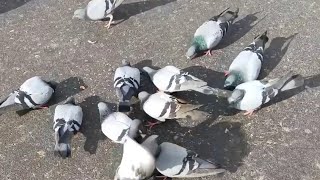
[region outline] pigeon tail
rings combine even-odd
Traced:
[[[232,93],[232,91],[220,89],[209,87],[211,86],[201,86],[203,87],[198,87],[194,89],[192,90],[194,90],[201,93],[208,95],[215,95],[221,97],[229,97]]]
[[[71,151],[70,140],[73,133],[67,129],[68,130],[64,131],[66,125],[62,126],[61,126],[56,133],[56,141],[55,150],[54,150],[56,155],[60,155],[62,158],[66,158],[71,156]]]
[[[71,104],[75,105],[76,103],[75,102],[75,98],[71,96],[72,97],[69,97],[65,100],[64,104]]]
[[[219,17],[222,17],[220,16],[226,12],[226,11],[230,9],[230,7],[229,7],[224,10],[218,15],[216,15],[209,19],[209,20],[216,21],[217,21]]]
[[[118,109],[119,112],[129,112],[131,109],[130,102],[128,101],[122,101],[124,102],[119,102]]]
[[[281,91],[285,91],[299,87],[304,85],[304,78],[300,75],[293,75],[291,80],[286,83],[281,89]]]
[[[230,22],[231,22],[238,17],[239,9],[238,7],[236,10],[237,11],[232,12],[234,11],[228,11],[216,20],[220,22],[220,23],[224,23],[229,21]]]
[[[262,47],[263,50],[265,48],[265,44],[269,41],[269,39],[267,35],[267,31],[264,32],[264,33],[255,37],[255,47],[256,45],[255,51],[257,51],[261,48],[258,47]]]
[[[15,92],[11,94],[6,98],[1,101],[0,102],[0,115],[7,112],[14,111],[18,111],[26,109],[30,109],[29,108],[25,107],[20,104],[15,103],[15,98],[17,94],[17,92]]]
[[[268,82],[272,88],[277,89],[281,91],[284,91],[296,88],[303,85],[304,84],[304,80],[302,76],[300,75],[294,75],[294,73],[295,72],[291,71],[284,76],[283,77],[271,80]]]

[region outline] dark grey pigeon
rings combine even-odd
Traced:
[[[219,165],[202,159],[195,153],[175,144],[167,142],[163,142],[165,143],[160,144],[160,153],[156,160],[156,168],[159,172],[165,176],[169,177],[186,178],[194,178],[207,176],[214,175],[225,172],[225,169],[222,169]]]
[[[52,84],[43,80],[38,76],[36,76],[27,80],[21,85],[19,89],[14,91],[7,97],[4,100],[0,101],[0,114],[2,114],[9,111],[17,111],[21,110],[30,109],[42,108],[49,100],[52,96],[54,92],[54,88]]]
[[[140,73],[139,69],[132,67],[131,68],[130,62],[129,62],[125,60],[122,62],[122,66],[116,69],[114,77],[114,86],[116,90],[116,93],[119,99],[119,103],[118,110],[121,112],[126,112],[130,111],[130,101],[133,96],[137,96],[138,91],[140,84]]]
[[[265,45],[268,41],[267,32],[266,30],[264,33],[256,37],[255,37],[254,41],[241,52],[240,53],[233,61],[229,68],[230,69],[224,73],[227,77],[225,81],[224,87],[227,89],[233,90],[236,86],[242,83],[255,80],[258,78],[264,57],[263,54],[265,49]]]
[[[303,77],[299,75],[296,75],[291,71],[282,77],[274,79],[268,80],[256,80],[243,83],[237,86],[230,97],[228,99],[229,105],[237,109],[246,111],[245,115],[252,115],[254,111],[264,104],[268,102],[276,96],[281,92],[299,87],[303,85],[304,81]]]
[[[76,102],[75,101],[73,97],[69,97],[64,104],[60,105],[58,105],[55,109],[54,120],[54,124],[53,128],[55,132],[55,142],[56,140],[55,149],[55,153],[60,154],[63,158],[70,157],[71,155],[71,147],[70,143],[71,141],[72,135],[79,131],[80,127],[81,127],[83,115],[82,108],[74,103]]]

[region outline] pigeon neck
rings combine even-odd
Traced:
[[[196,36],[196,38],[195,36],[192,44],[195,48],[195,50],[196,52],[204,50],[207,50],[207,44],[203,36]]]

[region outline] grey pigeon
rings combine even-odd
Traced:
[[[41,108],[45,107],[45,103],[47,103],[52,96],[54,92],[54,89],[50,83],[43,80],[38,76],[36,76],[27,80],[21,85],[19,89],[14,91],[7,97],[1,101],[0,102],[0,114],[2,114],[9,111],[16,111],[28,109],[32,109]]]
[[[101,20],[107,18],[109,18],[108,24],[104,27],[110,28],[110,25],[115,22],[113,22],[113,15],[112,15],[114,11],[124,0],[91,0],[84,9],[79,9],[74,12],[74,14],[73,18],[77,18],[86,20],[90,20],[94,21]]]
[[[70,142],[73,134],[74,134],[79,131],[80,128],[82,123],[83,115],[82,109],[79,105],[75,105],[75,101],[73,97],[69,97],[64,104],[60,105],[58,105],[55,109],[54,120],[54,124],[53,128],[55,132],[55,140],[56,142],[54,152],[60,154],[63,158],[70,157],[71,155],[71,147]]]
[[[195,105],[183,103],[178,99],[171,95],[161,92],[160,91],[154,94],[150,94],[144,91],[141,91],[138,96],[141,102],[141,105],[140,105],[145,112],[147,114],[151,117],[159,121],[163,122],[167,119],[175,119],[186,118],[187,116],[191,116],[192,110],[196,109],[202,106],[203,105]],[[149,123],[149,126],[155,126],[153,125],[158,124],[161,122],[156,122],[158,123]]]
[[[155,158],[153,154],[151,153],[149,149],[142,144],[141,145],[129,137],[128,136],[125,140],[123,148],[123,153],[121,162],[117,170],[115,175],[114,180],[140,180],[145,179],[151,176],[153,173],[155,169]],[[151,141],[147,139],[149,141],[144,144],[146,144],[147,143],[149,147],[152,146],[154,137],[152,137]]]
[[[142,122],[141,121],[137,119],[133,120],[126,115],[126,114],[119,112],[112,112],[112,110],[108,107],[106,103],[100,102],[98,105],[98,109],[100,114],[101,128],[104,135],[105,135],[114,142],[123,144],[128,135],[130,138],[135,138],[139,137],[139,127]]]
[[[218,15],[213,17],[201,25],[196,31],[194,35],[191,47],[187,50],[186,56],[191,59],[193,58],[199,53],[203,51],[207,51],[206,54],[211,56],[211,50],[219,44],[219,43],[226,34],[229,28],[229,27],[232,23],[238,16],[239,9],[238,9],[234,12],[230,11],[226,11],[230,8],[228,8],[222,12]]]
[[[162,174],[168,177],[187,178],[193,178],[214,175],[225,172],[225,169],[223,169],[218,165],[202,159],[195,153],[175,144],[167,142],[163,142],[165,143],[160,144],[160,153],[156,160],[156,169]]]
[[[115,72],[114,79],[114,86],[116,90],[116,93],[119,99],[119,103],[118,110],[121,112],[126,112],[130,111],[130,101],[132,97],[137,95],[140,84],[140,73],[139,69],[132,67],[131,68],[130,62],[129,62],[125,60],[123,61],[122,62],[122,66],[117,68]]]
[[[304,80],[302,76],[298,75],[294,75],[294,74],[291,70],[290,72],[283,76],[284,77],[268,80],[256,80],[243,83],[237,86],[230,97],[228,99],[230,106],[240,110],[244,110],[247,112],[243,115],[252,115],[254,111],[264,104],[268,102],[281,92],[302,86],[304,84]]]
[[[223,90],[213,88],[207,85],[207,82],[204,81],[193,76],[187,72],[185,72],[173,66],[166,66],[158,70],[155,70],[149,67],[144,67],[143,70],[148,73],[149,76],[155,86],[161,91],[172,93],[172,92],[187,91],[196,91],[205,94],[210,95],[215,94],[219,96],[226,96],[224,95],[228,92]]]
[[[241,52],[240,53],[233,61],[229,68],[229,69],[225,74],[227,77],[224,86],[227,89],[233,90],[236,86],[242,83],[250,81],[255,80],[258,78],[263,60],[263,55],[265,47],[265,45],[268,41],[267,32],[266,30],[264,33],[256,37],[255,37],[254,41]]]

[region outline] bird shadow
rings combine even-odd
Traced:
[[[160,6],[162,6],[175,1],[177,0],[148,0],[146,1],[142,1],[125,4],[121,4],[113,14],[115,18],[114,20],[119,21],[119,20],[121,21],[115,24],[117,25],[128,19],[132,16],[139,14],[157,7]]]
[[[91,154],[95,154],[97,149],[99,140],[103,140],[106,139],[101,130],[100,115],[99,116],[98,106],[97,106],[100,101],[101,103],[101,98],[98,96],[92,96],[87,98],[82,102],[80,104],[81,108],[82,106],[83,114],[83,122],[80,131],[86,138],[84,148],[84,150],[89,152]]]
[[[282,92],[272,100],[261,107],[264,108],[282,101],[290,98],[304,91],[307,91],[313,88],[319,87],[320,85],[320,74],[318,74],[316,75],[304,77],[304,85],[300,87],[286,91]]]
[[[222,49],[232,44],[237,41],[250,31],[250,30],[265,18],[265,17],[258,21],[259,22],[254,23],[258,18],[256,15],[261,12],[261,11],[250,14],[249,14],[243,18],[231,25],[230,30],[221,42],[215,49]]]
[[[239,166],[241,166],[244,158],[248,155],[250,150],[248,144],[246,135],[244,131],[241,127],[241,123],[237,122],[226,122],[228,121],[220,122],[213,122],[216,120],[214,118],[210,118],[205,121],[201,123],[194,127],[182,127],[177,121],[171,120],[167,121],[163,124],[161,128],[155,128],[151,134],[159,134],[159,143],[164,142],[171,142],[179,145],[184,147],[189,150],[196,152],[202,158],[216,163],[220,165],[225,169],[231,172],[236,172]]]
[[[57,104],[67,99],[68,97],[73,96],[77,94],[83,90],[83,88],[87,88],[87,86],[84,82],[82,78],[78,77],[71,77],[69,78],[64,80],[59,83],[56,84],[55,91],[53,95],[53,96],[48,103],[48,106],[53,106],[51,105]]]
[[[155,93],[157,90],[157,88],[155,87],[147,73],[146,73],[141,69],[146,66],[151,68],[154,69],[160,69],[159,67],[155,66],[152,65],[152,60],[147,59],[139,62],[134,65],[133,66],[139,69],[141,74],[140,81],[140,85],[139,92],[144,91],[151,93]]]
[[[283,57],[287,51],[292,41],[298,33],[296,33],[288,37],[277,37],[271,40],[269,47],[265,50],[264,54],[264,58],[265,57],[263,62],[261,71],[259,77],[259,79],[262,79],[268,76],[268,75],[280,62]]]
[[[21,6],[30,1],[32,0],[1,0],[0,3],[0,14],[5,13],[12,10],[17,8]]]
[[[54,93],[53,95],[46,105],[50,107],[56,104],[58,104],[66,100],[67,98],[75,95],[82,91],[81,87],[87,88],[87,86],[82,79],[83,78],[77,77],[71,77],[67,79],[66,79],[59,83],[52,81],[50,81],[51,85],[55,86],[54,87]],[[22,116],[34,110],[26,109],[28,110],[23,110],[15,112],[20,116]],[[42,110],[40,109],[35,109],[38,110]]]
[[[208,83],[209,86],[215,88],[223,88],[224,83],[225,79],[224,73],[222,72],[215,71],[201,66],[193,66],[183,69],[183,71],[187,72],[196,77]]]

